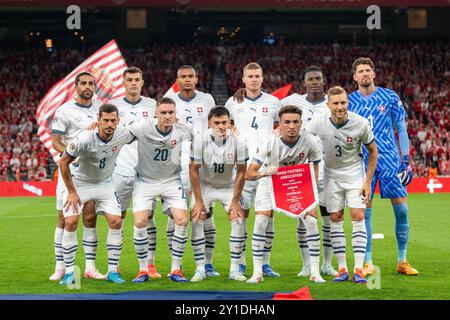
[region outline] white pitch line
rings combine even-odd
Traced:
[[[31,215],[13,216],[0,216],[0,219],[4,219],[19,218],[32,218],[49,217],[57,217],[57,214],[53,214],[51,215]]]

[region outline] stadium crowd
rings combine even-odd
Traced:
[[[442,42],[424,43],[381,43],[369,48],[338,44],[284,44],[280,46],[269,46],[253,44],[241,44],[217,48],[208,44],[181,46],[165,44],[142,47],[138,49],[122,49],[122,53],[128,65],[139,66],[144,72],[143,95],[159,99],[174,82],[176,70],[182,64],[192,64],[197,71],[199,79],[198,90],[211,92],[214,72],[217,60],[222,61],[228,83],[228,92],[232,94],[242,86],[242,66],[251,61],[256,61],[264,68],[265,80],[263,85],[264,91],[271,92],[289,83],[294,83],[294,92],[302,92],[299,80],[302,71],[307,65],[316,64],[323,69],[327,86],[339,84],[351,92],[355,90],[356,86],[351,76],[351,64],[356,56],[369,56],[374,58],[377,76],[376,83],[394,90],[399,94],[408,113],[408,131],[411,143],[411,158],[415,176],[427,176],[435,171],[440,175],[450,175],[450,129],[449,88],[450,72],[447,68],[450,54],[450,44]],[[38,138],[35,111],[39,102],[52,85],[69,73],[98,48],[75,50],[64,48],[49,52],[43,49],[21,50],[5,46],[0,51],[0,181],[46,180],[52,177],[49,167],[49,154]]]

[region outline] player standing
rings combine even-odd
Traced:
[[[194,196],[191,206],[191,224],[192,228],[191,241],[197,267],[197,271],[190,282],[198,282],[207,278],[204,270],[205,236],[203,226],[206,217],[207,209],[211,207],[215,201],[220,201],[227,212],[231,225],[230,248],[231,262],[229,278],[238,281],[245,281],[246,277],[239,272],[239,265],[245,240],[244,219],[244,213],[240,204],[241,194],[244,186],[247,156],[247,150],[245,142],[242,138],[231,133],[229,129],[230,125],[229,110],[221,106],[216,106],[209,113],[208,118],[211,129],[202,136],[194,136],[190,167],[190,179]]]
[[[74,141],[78,135],[87,129],[97,118],[98,112],[101,102],[92,98],[96,89],[96,85],[94,77],[89,72],[80,72],[75,78],[76,97],[62,105],[56,110],[55,115],[52,121],[52,141],[54,149],[63,154],[67,145]],[[95,263],[97,247],[96,217],[94,203],[90,202],[84,206],[83,219],[84,228],[83,235],[83,246],[86,258],[86,263],[84,276],[87,278],[100,279],[106,278],[95,268]],[[65,273],[64,266],[62,242],[64,230],[63,199],[66,189],[62,178],[60,168],[59,170],[56,194],[58,215],[58,222],[54,237],[54,244],[56,260],[55,272],[50,278],[50,280],[61,280]],[[72,172],[76,172],[78,168],[78,164],[74,163],[71,166]]]
[[[302,111],[297,107],[290,104],[281,108],[278,114],[280,119],[279,133],[274,134],[267,140],[261,140],[257,153],[253,158],[246,174],[246,180],[259,180],[255,200],[255,226],[253,234],[252,243],[254,269],[252,277],[246,283],[257,283],[263,281],[263,256],[266,231],[270,216],[273,216],[273,206],[271,194],[272,190],[270,175],[276,173],[277,168],[301,164],[308,162],[314,163],[315,178],[317,184],[318,169],[323,153],[321,145],[313,135],[305,131],[300,131],[302,123]],[[311,271],[310,280],[317,283],[326,282],[321,277],[319,272],[320,254],[320,238],[317,223],[317,213],[315,208],[300,216],[306,228],[311,265]]]
[[[155,116],[155,109],[156,101],[151,98],[141,96],[142,87],[144,83],[142,71],[136,67],[129,67],[123,71],[123,83],[125,90],[125,97],[114,99],[109,102],[115,105],[119,108],[120,124],[124,126],[141,119],[152,118]],[[129,208],[134,183],[136,175],[136,168],[138,161],[138,142],[136,141],[131,144],[123,147],[116,161],[116,165],[114,169],[113,178],[114,187],[119,196],[122,213],[122,219],[125,219],[127,209]],[[152,211],[149,217],[147,226],[148,242],[148,257],[149,261],[148,268],[148,275],[152,278],[160,278],[161,276],[157,271],[155,265],[155,257],[157,232],[154,217],[154,212]]]
[[[229,98],[225,105],[230,112],[231,117],[234,126],[241,135],[245,138],[249,151],[249,158],[252,159],[255,154],[259,141],[263,141],[269,139],[273,131],[274,126],[278,121],[277,113],[279,100],[275,97],[260,90],[263,82],[263,71],[260,65],[255,62],[251,62],[244,67],[242,80],[245,85],[245,93],[242,103],[233,97]],[[264,247],[263,270],[264,275],[271,277],[279,277],[280,275],[272,270],[270,266],[270,255],[274,234],[274,224],[273,215],[268,217],[267,229],[264,234],[266,241]],[[245,209],[245,236],[247,240],[246,221],[249,213],[252,200],[255,196],[257,186],[259,181],[246,181],[242,195],[244,199]],[[244,244],[244,250],[241,257],[240,270],[243,275],[246,270],[246,248]],[[261,229],[260,220],[255,220],[255,229]]]
[[[327,96],[324,92],[324,88],[325,82],[322,70],[316,66],[308,66],[303,72],[301,80],[306,90],[306,94],[302,95],[295,93],[281,100],[279,104],[282,106],[287,105],[294,105],[299,107],[302,111],[302,127],[306,128],[308,124],[312,119],[314,115],[328,113],[327,100]],[[321,269],[321,274],[327,276],[336,276],[338,272],[334,270],[331,264],[332,256],[332,248],[330,236],[330,216],[326,209],[326,205],[323,180],[323,160],[319,164],[318,188],[320,212],[323,220],[322,229],[322,240],[323,262]],[[306,229],[300,218],[298,221],[297,234],[298,242],[302,257],[303,266],[298,276],[306,277],[310,276],[310,265],[308,248],[306,236]]]
[[[126,128],[119,126],[118,110],[114,105],[107,104],[100,106],[98,118],[98,129],[83,132],[78,137],[76,141],[70,142],[60,162],[61,174],[67,189],[64,206],[65,227],[62,242],[65,270],[65,275],[59,284],[66,285],[74,283],[74,270],[75,258],[78,245],[77,236],[77,227],[82,207],[88,201],[95,201],[97,212],[102,212],[108,223],[108,234],[106,243],[108,251],[108,269],[107,280],[119,284],[124,282],[117,270],[122,250],[122,237],[121,230],[122,224],[120,202],[112,182],[112,175],[117,157],[123,145],[132,142],[135,138]],[[77,158],[80,167],[73,178],[69,165]]]
[[[376,75],[373,61],[369,58],[361,57],[354,61],[352,68],[353,78],[358,84],[358,90],[349,95],[349,110],[354,112],[368,119],[373,131],[379,151],[379,159],[372,184],[372,189],[375,190],[376,185],[379,180],[381,199],[390,198],[395,216],[396,224],[395,228],[398,248],[398,254],[397,273],[411,275],[419,275],[418,271],[409,264],[406,257],[409,232],[407,197],[406,186],[411,182],[413,174],[410,167],[409,142],[405,123],[406,113],[399,97],[394,91],[383,87],[375,86],[374,81]],[[374,274],[372,259],[372,224],[371,220],[373,195],[368,204],[365,214],[366,227],[368,234],[368,238],[364,269],[365,274]],[[394,125],[398,133],[399,140],[397,144],[394,132]],[[367,150],[363,149],[365,162],[367,167]],[[398,151],[398,144],[400,144],[401,158]]]
[[[175,103],[172,99],[165,97],[156,102],[156,119],[148,119],[132,124],[129,128],[138,140],[138,164],[136,168],[137,174],[133,189],[134,237],[134,242],[140,270],[133,282],[143,282],[148,280],[148,240],[147,229],[149,213],[153,208],[156,197],[160,197],[170,210],[175,223],[175,228],[172,243],[172,264],[170,279],[176,282],[188,282],[181,270],[181,265],[187,242],[187,226],[188,222],[187,199],[180,179],[181,163],[181,145],[184,139],[190,139],[191,133],[190,129],[185,125],[176,123],[176,110]]]
[[[195,90],[198,80],[195,69],[189,65],[183,65],[178,68],[176,81],[179,87],[179,93],[168,95],[168,97],[174,100],[176,104],[176,112],[180,122],[197,131],[205,133],[208,128],[208,115],[210,111],[215,105],[214,99],[210,94]],[[204,222],[204,227],[206,247],[205,256],[205,267],[206,275],[210,277],[219,276],[219,273],[214,270],[213,263],[213,256],[216,239],[216,228],[214,220],[212,208],[208,211],[206,220]],[[190,194],[189,165],[190,141],[186,140],[182,144],[181,165],[181,179],[186,195]],[[170,249],[171,242],[174,230],[174,223],[169,214],[167,229],[167,237]]]
[[[328,106],[331,113],[315,116],[306,129],[321,139],[324,151],[324,180],[327,210],[330,214],[331,220],[331,240],[333,249],[339,265],[339,273],[333,281],[340,282],[350,280],[346,260],[346,240],[344,230],[344,208],[346,203],[348,204],[353,225],[352,244],[354,255],[354,269],[353,282],[358,283],[367,283],[362,270],[367,238],[364,216],[365,207],[371,196],[371,184],[377,162],[377,149],[373,133],[367,120],[352,112],[348,112],[348,99],[347,94],[343,88],[337,86],[329,89],[328,94]],[[362,144],[368,149],[368,158],[367,177],[364,176],[363,160],[361,156]]]

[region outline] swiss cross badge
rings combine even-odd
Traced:
[[[203,111],[203,107],[197,107],[197,113],[202,113]]]
[[[174,139],[171,140],[171,145],[174,146],[177,144],[177,141]]]
[[[112,149],[112,153],[116,152],[117,148],[117,146],[114,146]]]
[[[384,107],[383,105],[379,107],[379,111],[382,113],[384,113],[385,109],[385,105]]]
[[[351,137],[347,137],[346,141],[348,142],[346,143],[352,143],[353,142],[353,138]]]
[[[147,111],[143,111],[143,117],[146,118],[148,117],[148,112]]]
[[[263,107],[262,111],[264,112],[262,113],[267,113],[268,112],[268,108],[267,107]]]
[[[234,154],[232,153],[228,153],[227,156],[228,159],[230,160],[234,158]]]
[[[305,155],[302,151],[299,155],[299,159],[302,160],[305,158]]]

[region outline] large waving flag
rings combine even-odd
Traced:
[[[36,112],[37,122],[39,126],[38,131],[38,135],[41,141],[51,153],[55,162],[57,162],[59,153],[52,147],[51,127],[50,125],[55,112],[57,108],[66,102],[75,97],[75,88],[74,83],[76,75],[81,72],[86,71],[94,75],[97,85],[96,98],[105,103],[111,99],[124,96],[125,92],[122,83],[122,72],[127,66],[119,49],[115,40],[112,40],[89,57],[69,74],[53,86],[39,103]]]
[[[167,91],[164,95],[165,96],[170,96],[175,94],[179,92],[180,91],[179,88],[178,83],[175,81],[172,85]]]

